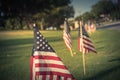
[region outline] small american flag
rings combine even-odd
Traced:
[[[85,53],[92,52],[96,53],[96,50],[94,46],[93,45],[92,41],[91,41],[89,36],[84,27],[83,26],[81,31],[79,26],[78,37],[78,48],[80,52]]]
[[[70,27],[69,29],[67,18],[64,22],[64,26],[63,37],[65,44],[70,51],[72,47],[72,41],[70,33]]]
[[[32,55],[30,61],[30,80],[75,80],[73,76],[68,70],[61,60],[56,54],[52,47],[50,46],[46,40],[39,31],[37,27],[34,27],[34,43]]]

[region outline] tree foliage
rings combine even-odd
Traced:
[[[90,12],[87,12],[82,15],[84,21],[91,20],[95,19],[94,15]]]
[[[25,15],[28,14],[26,15],[30,14],[29,15],[38,13],[39,12],[44,12],[49,13],[49,11],[56,7],[59,7],[67,5],[70,3],[70,0],[1,0],[1,6],[2,10],[6,15],[15,16]]]
[[[100,0],[99,2],[92,6],[92,10],[91,11],[95,17],[97,17],[101,15],[102,14],[106,15],[111,14],[111,13],[114,9],[114,5],[111,0]]]
[[[4,23],[8,23],[8,19],[9,21],[10,19],[9,23],[11,23],[12,25],[11,20],[13,21],[13,23],[12,27],[15,27],[13,26],[15,22],[16,21],[12,19],[17,18],[15,19],[19,21],[20,25],[19,24],[19,29],[24,29],[24,25],[25,27],[24,23],[26,23],[26,25],[29,29],[30,27],[30,23],[34,21],[36,22],[41,21],[42,21],[42,22],[38,24],[42,24],[48,20],[48,18],[54,19],[55,20],[56,17],[61,18],[57,16],[60,15],[64,15],[60,13],[62,12],[61,6],[62,7],[68,6],[71,2],[70,0],[0,0],[0,13],[1,13],[5,14],[2,16],[1,14],[0,19],[0,20],[4,22]],[[62,11],[65,12],[65,10]],[[16,28],[13,28],[13,30],[14,29]],[[55,18],[53,18],[54,16]]]
[[[109,20],[112,19],[112,20],[115,19],[120,19],[120,14],[119,16],[120,10],[120,8],[118,3],[114,3],[110,0],[99,0],[101,1],[97,1],[99,2],[95,4],[92,6],[92,8],[90,12],[85,12],[85,13],[80,16],[82,16],[83,20],[88,21],[86,20],[91,20],[92,19],[93,21],[93,18],[96,22],[96,20],[99,21],[101,21],[99,20],[104,18],[105,20],[105,18]],[[80,18],[81,18],[81,17],[77,17]]]

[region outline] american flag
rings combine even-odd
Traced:
[[[70,27],[69,29],[67,18],[64,22],[64,26],[63,37],[64,42],[68,49],[71,50],[72,46],[72,41],[70,33]]]
[[[62,60],[58,57],[53,49],[48,43],[46,40],[39,31],[37,27],[32,28],[34,29],[34,44],[32,52],[32,55],[30,61],[30,80],[75,80],[72,74],[71,74],[63,63]]]
[[[94,46],[93,45],[92,41],[91,41],[89,36],[84,27],[80,28],[82,29],[81,31],[79,26],[79,28],[78,31],[79,29],[78,34],[78,48],[80,52],[85,53],[92,52],[96,53],[96,50]]]

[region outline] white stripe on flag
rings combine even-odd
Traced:
[[[64,77],[61,77],[61,80],[64,80]]]
[[[83,38],[87,39],[87,40],[91,41],[90,38],[84,35],[83,34]]]
[[[44,76],[40,75],[39,76],[39,80],[42,80],[42,77]]]
[[[57,80],[57,75],[53,75],[53,80]]]
[[[67,80],[73,80],[71,78],[67,78]]]
[[[58,57],[54,52],[50,52],[40,51],[35,51],[34,54],[34,56],[40,55],[45,56],[43,55],[48,56],[53,56]]]
[[[47,75],[46,78],[46,80],[50,80],[50,75]]]

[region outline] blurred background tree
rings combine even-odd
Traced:
[[[90,12],[86,12],[81,15],[77,17],[76,16],[76,20],[81,19],[81,17],[82,17],[84,21],[94,20],[98,22],[104,21],[119,20],[120,18],[120,14],[119,16],[120,11],[120,7],[118,6],[120,6],[119,2],[115,3],[111,1],[113,0],[102,0],[98,1],[98,3],[94,4],[92,7]]]
[[[64,13],[67,9],[67,8],[65,9],[66,6],[70,7],[73,9],[69,11],[72,11],[74,14],[74,10],[73,7],[72,7],[68,5],[72,2],[69,0],[0,0],[0,23],[1,21],[0,26],[1,27],[0,29],[12,29],[12,30],[15,29],[31,29],[31,23],[35,22],[42,27],[39,28],[41,29],[45,29],[45,27],[47,27],[51,25],[55,26],[56,27],[60,26],[58,25],[62,23],[63,23],[64,17],[65,19]],[[74,15],[73,13],[72,17]],[[52,24],[51,22],[52,20]]]

